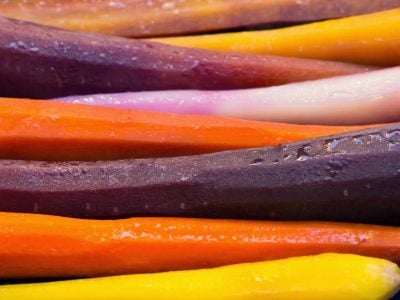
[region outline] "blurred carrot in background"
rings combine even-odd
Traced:
[[[151,1],[141,0],[121,0],[117,1],[99,0],[70,0],[66,1],[56,0],[32,0],[28,1],[0,1],[0,15],[73,30],[98,32],[107,34],[136,37],[153,36],[201,32],[213,30],[229,29],[246,26],[282,23],[302,22],[355,15],[399,7],[400,3],[396,0],[369,0],[367,6],[364,1],[354,0],[310,0],[306,1],[286,0],[200,0],[182,1],[172,0],[168,1],[156,0]]]

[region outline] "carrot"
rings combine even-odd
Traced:
[[[266,146],[361,129],[366,127],[340,127],[295,125],[249,121],[219,117],[166,114],[68,103],[11,99],[1,99],[0,104],[0,159],[70,160],[93,160],[116,159],[135,157],[154,157],[196,154],[232,149]]]
[[[141,0],[121,0],[117,1],[99,0],[94,1],[84,0],[63,1],[45,0],[32,0],[28,1],[0,1],[0,11],[1,15],[74,30],[97,32],[116,35],[142,37],[189,33],[211,30],[225,29],[251,25],[299,22],[354,15],[398,7],[398,0],[369,0],[367,5],[359,0],[312,0],[306,1],[286,0],[282,1],[268,0],[248,0],[244,1],[230,0],[153,1]]]
[[[114,93],[130,91],[183,89],[200,89],[213,90],[262,87],[364,72],[376,69],[372,67],[345,63],[283,57],[243,54],[176,47],[141,40],[127,39],[59,29],[0,17],[0,96],[7,97],[44,99],[74,95],[84,95],[98,93]]]
[[[195,114],[222,115],[252,120],[293,123],[297,124],[352,125],[393,122],[400,121],[400,87],[398,83],[400,76],[400,67],[395,67],[364,73],[296,83],[264,88],[252,89],[215,91],[183,90],[171,90],[109,94],[100,94],[80,96],[71,96],[55,100],[68,102],[124,108],[138,109],[185,114]]]
[[[211,35],[157,39],[157,41],[180,46],[255,53],[264,54],[271,54],[295,57],[324,59],[385,66],[392,66],[400,64],[400,16],[400,9],[395,9],[390,11],[304,25],[281,29]]]
[[[45,283],[0,286],[0,300],[20,299],[25,300],[126,300],[132,299],[149,300],[173,299],[178,300],[254,300],[259,299],[296,300],[387,300],[400,289],[400,268],[395,264],[385,260],[347,254],[324,254],[322,255],[291,258],[282,260],[228,266],[212,269],[120,276]]]
[[[240,263],[285,258],[294,256],[311,255],[327,252],[350,253],[388,259],[400,264],[400,231],[395,227],[389,227],[340,223],[306,222],[273,222],[228,220],[157,218],[135,218],[119,220],[87,220],[32,214],[0,213],[0,278],[88,277],[205,268]]]

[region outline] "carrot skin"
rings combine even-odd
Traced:
[[[7,279],[25,278],[80,277],[87,277],[206,268],[238,263],[271,260],[295,256],[312,255],[326,252],[349,253],[371,256],[400,262],[400,231],[395,227],[389,227],[340,223],[306,222],[271,222],[227,220],[156,218],[136,218],[112,221],[83,220],[41,215],[0,213],[0,278]]]
[[[0,159],[24,159],[58,161],[71,160],[96,160],[187,155],[213,152],[225,150],[274,145],[282,143],[361,129],[372,125],[361,127],[351,126],[347,127],[295,125],[249,121],[219,117],[165,114],[161,113],[131,110],[56,102],[15,99],[0,99],[0,117],[2,124],[0,131]]]

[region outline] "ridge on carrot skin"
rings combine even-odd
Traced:
[[[279,1],[269,0],[260,1],[256,0],[239,1],[235,0],[215,0],[211,1],[203,0],[181,1],[171,0],[167,2],[161,1],[148,2],[144,0],[121,0],[116,4],[103,0],[92,1],[88,0],[61,1],[47,0],[33,0],[29,1],[0,1],[0,14],[7,17],[20,19],[73,30],[98,32],[107,34],[136,37],[157,36],[176,34],[200,32],[222,29],[227,29],[245,26],[309,21],[349,16],[399,7],[398,0],[369,0],[368,6],[358,0],[314,0],[303,2],[292,0]]]
[[[37,101],[18,99],[4,99],[0,100],[0,118],[2,122],[0,129],[0,158],[5,159],[64,160],[97,160],[188,155],[262,146],[276,145],[287,142],[368,128],[377,125],[357,126],[314,126],[259,122],[219,117],[207,116],[180,115],[102,107],[49,101]]]
[[[185,299],[207,300],[232,299],[254,300],[259,299],[296,300],[387,300],[399,290],[400,284],[400,270],[397,265],[385,260],[347,254],[323,254],[321,255],[291,258],[283,260],[226,266],[213,269],[119,276],[35,284],[28,284],[0,286],[0,300],[18,299],[31,300],[45,300],[49,299],[68,300],[103,300],[139,299],[143,300],[164,299]]]
[[[398,29],[400,25],[400,9],[340,19],[290,27],[281,29],[209,35],[153,39],[156,41],[179,46],[262,54],[318,59],[384,66],[394,66],[400,64],[400,33]]]
[[[400,264],[400,232],[394,227],[322,222],[282,222],[171,218],[136,218],[117,220],[85,220],[33,214],[0,213],[0,279],[94,277],[126,274],[156,272],[216,267],[230,264],[287,258],[294,256],[312,255],[327,252],[350,253],[388,259]]]

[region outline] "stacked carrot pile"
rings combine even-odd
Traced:
[[[400,288],[400,3],[396,0],[373,0],[247,1],[225,0],[162,1],[128,0],[20,1],[0,1],[0,300],[93,299],[260,299],[301,300],[358,299],[385,300],[395,296]]]

